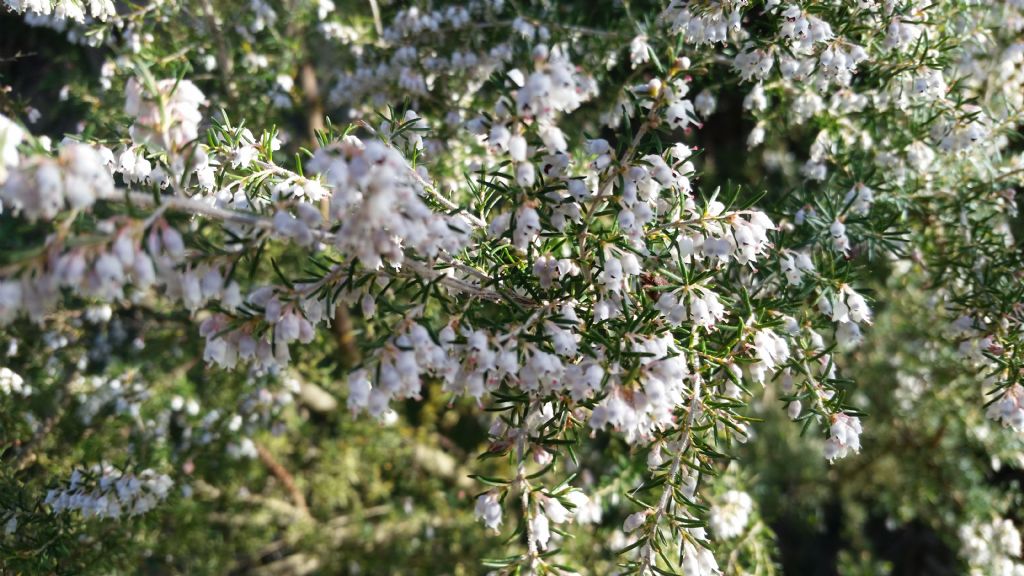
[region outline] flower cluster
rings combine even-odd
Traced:
[[[33,389],[31,385],[26,385],[22,377],[18,374],[5,367],[0,367],[0,392],[5,396],[17,395],[24,396],[29,396],[33,394]]]
[[[673,424],[675,410],[685,402],[686,382],[690,372],[684,356],[680,355],[671,337],[667,335],[658,338],[636,338],[631,343],[631,350],[640,357],[635,383],[623,382],[609,387],[607,396],[594,409],[590,425],[599,429],[609,426],[623,433],[627,441],[631,443],[651,439],[655,433]]]
[[[10,172],[0,188],[0,205],[4,210],[23,215],[29,220],[52,220],[64,209],[80,210],[90,208],[98,199],[109,198],[115,191],[110,169],[113,164],[113,156],[109,149],[93,147],[85,144],[69,141],[61,145],[57,158],[23,163]]]
[[[458,216],[446,217],[431,210],[423,199],[424,174],[414,170],[397,150],[377,141],[365,142],[351,135],[337,144],[319,150],[308,167],[319,174],[331,188],[330,219],[341,223],[340,229],[334,234],[333,243],[338,250],[356,256],[365,267],[374,269],[386,264],[399,268],[404,260],[404,249],[412,249],[422,256],[432,259],[443,253],[455,254],[465,245],[470,223]],[[290,226],[302,226],[289,218]],[[316,216],[310,215],[315,223],[319,222]]]
[[[988,417],[1014,429],[1018,431],[1024,431],[1024,387],[1018,384],[1013,384],[1000,399],[990,405],[987,411]]]
[[[205,95],[189,80],[165,79],[144,84],[133,78],[128,81],[126,89],[125,113],[134,118],[135,122],[129,130],[134,143],[150,145],[168,151],[177,150],[198,137],[198,127],[203,118],[200,108],[205,102]]]
[[[66,487],[48,491],[45,501],[56,513],[78,511],[85,518],[107,519],[141,515],[147,513],[167,498],[174,483],[169,476],[147,469],[135,474],[121,471],[109,465],[96,465],[86,473],[75,469]]]
[[[996,518],[990,521],[974,523],[962,526],[959,535],[963,546],[962,553],[971,568],[971,576],[989,574],[1003,576],[1016,576],[1024,572],[1024,563],[1020,562],[1022,548],[1020,533],[1011,520],[1006,518]]]
[[[786,407],[767,417],[794,420],[822,441],[828,462],[859,454],[868,397],[848,382],[865,368],[850,356],[876,326],[890,326],[898,282],[922,288],[934,308],[957,318],[949,330],[924,335],[923,351],[959,352],[995,397],[986,415],[1014,432],[1024,431],[1019,249],[1016,192],[1024,182],[1024,158],[1015,145],[1024,103],[1024,6],[1016,2],[808,2],[725,0],[620,5],[585,19],[558,3],[481,0],[421,7],[368,4],[373,19],[352,18],[329,0],[298,1],[286,15],[273,1],[253,0],[229,19],[221,3],[133,3],[118,14],[110,0],[5,1],[6,6],[76,42],[104,47],[99,74],[60,89],[60,99],[88,105],[78,132],[51,146],[42,112],[1,95],[0,136],[0,324],[46,354],[44,383],[65,363],[78,375],[51,394],[0,368],[0,392],[44,401],[69,395],[76,404],[77,424],[102,432],[105,419],[131,420],[130,457],[155,452],[189,476],[195,463],[178,455],[213,446],[239,466],[264,461],[313,525],[302,490],[274,463],[257,432],[305,388],[289,380],[283,393],[256,383],[330,368],[345,381],[325,404],[401,427],[412,401],[446,404],[443,423],[475,407],[490,413],[479,433],[483,453],[473,515],[490,531],[522,530],[508,545],[524,549],[488,562],[510,574],[562,570],[564,534],[609,512],[622,523],[623,574],[716,574],[726,553],[729,572],[757,571],[771,537],[750,496],[720,478],[725,458],[756,438],[765,395]],[[142,514],[167,497],[173,480],[148,469],[135,475],[100,465],[46,496],[53,510],[104,518]],[[201,366],[154,389],[132,376],[160,360],[111,348],[184,326],[187,350],[202,350]],[[979,573],[1015,573],[1021,545],[1011,522],[966,527],[961,534],[967,563]],[[184,386],[199,371],[244,387],[198,401]],[[96,346],[79,358],[62,349],[88,346],[84,339],[70,344],[63,331],[90,334]],[[48,426],[29,411],[11,419],[44,437]],[[924,393],[914,387],[896,398],[902,408]],[[107,362],[128,367],[124,376],[102,373]],[[289,42],[304,25],[314,32],[306,42]],[[739,135],[714,133],[734,125]]]
[[[117,14],[113,0],[59,0],[55,1],[49,0],[4,0],[7,7],[16,12],[23,12],[34,15],[51,16],[60,20],[71,20],[81,23],[86,21],[87,16],[97,20],[104,21]]]
[[[825,456],[830,461],[847,456],[849,452],[859,453],[860,449],[860,435],[863,431],[859,417],[843,414],[835,414],[832,419],[830,430],[830,435],[825,445]]]

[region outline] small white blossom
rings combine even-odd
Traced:
[[[480,495],[477,499],[474,512],[476,519],[481,521],[488,529],[497,530],[500,526],[502,522],[502,509],[496,493],[492,491]]]
[[[721,496],[711,509],[710,526],[713,533],[720,539],[731,539],[742,534],[748,523],[753,507],[753,501],[747,492],[731,490]]]

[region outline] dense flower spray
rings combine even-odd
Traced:
[[[299,17],[257,0],[238,22],[228,23],[209,1],[200,10],[159,2],[124,8],[105,1],[6,1],[11,12],[113,53],[95,80],[116,118],[54,142],[32,126],[34,114],[0,115],[0,218],[19,248],[0,264],[0,324],[19,341],[45,331],[50,352],[70,348],[61,331],[96,325],[113,334],[133,315],[151,315],[153,326],[186,325],[199,368],[244,379],[250,392],[218,408],[147,388],[145,364],[110,360],[120,353],[56,355],[41,367],[25,361],[0,370],[0,392],[27,415],[19,425],[43,438],[49,425],[34,410],[47,401],[61,414],[74,397],[80,421],[97,429],[109,413],[121,419],[131,450],[116,464],[101,458],[64,471],[36,501],[0,517],[24,528],[27,509],[81,522],[145,516],[166,501],[193,496],[194,451],[211,447],[236,462],[261,461],[290,494],[297,518],[311,519],[303,488],[254,437],[287,426],[275,417],[295,400],[336,410],[340,402],[292,378],[329,366],[339,377],[346,415],[394,427],[422,400],[471,406],[484,443],[473,491],[459,484],[459,501],[490,534],[502,533],[510,552],[485,562],[503,574],[560,574],[574,561],[571,535],[593,525],[615,536],[619,574],[720,574],[773,568],[764,548],[771,540],[740,464],[728,464],[730,454],[758,441],[758,420],[772,410],[813,439],[822,466],[869,451],[873,422],[847,373],[886,305],[867,263],[926,277],[945,340],[991,396],[975,395],[992,422],[1019,433],[1024,427],[1020,245],[1013,226],[1024,158],[1009,136],[1021,122],[1024,52],[1014,35],[1024,18],[1020,2],[749,2],[738,0],[629,5],[620,24],[584,25],[541,3],[482,0],[427,9],[391,6],[386,21],[373,1],[373,29],[343,24],[332,1],[301,2],[313,39],[344,56],[319,70],[311,54],[284,60],[260,42],[295,36]],[[963,528],[964,559],[975,571],[1019,570],[1020,541],[1012,520],[1004,519]],[[762,174],[753,191],[728,184],[731,159],[714,156],[713,121],[731,106],[746,119],[739,153]],[[158,57],[150,50],[184,13],[202,22],[202,49]],[[309,134],[269,120],[293,111]],[[24,366],[61,385],[38,384],[14,372]],[[949,10],[950,23],[927,17],[927,8]],[[311,358],[333,341],[341,351]],[[142,330],[127,347],[146,348]],[[624,457],[602,461],[604,446]]]

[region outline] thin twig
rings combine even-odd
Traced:
[[[649,526],[648,540],[652,542],[656,535],[661,518],[665,514],[675,487],[675,483],[681,469],[684,457],[690,446],[691,440],[690,435],[697,416],[699,407],[703,381],[699,376],[695,378],[687,419],[681,432],[683,436],[680,440],[666,479],[664,488],[654,513],[654,517]],[[643,556],[638,574],[647,574],[651,565],[651,554]]]
[[[293,477],[285,467],[279,463],[270,451],[264,446],[260,444],[255,445],[261,461],[266,465],[269,470],[282,484],[290,496],[296,508],[302,512],[307,517],[311,516],[307,504],[304,494],[296,485]]]
[[[380,9],[377,0],[369,0],[376,32],[379,38],[382,38],[384,34],[383,24]]]
[[[217,21],[217,17],[212,4],[210,0],[200,0],[209,32],[215,39],[217,51],[216,57],[218,70],[225,90],[230,100],[234,100],[236,93],[231,79],[233,75],[233,64],[228,47],[226,43],[225,36],[220,29]]]
[[[627,169],[640,143],[657,119],[661,100],[659,96],[652,105],[647,117],[638,130],[619,161],[614,166],[599,187],[595,195],[587,204],[584,222],[577,239],[579,245],[578,252],[580,262],[587,258],[586,245],[589,230],[598,208],[598,203],[613,196],[610,192],[611,188],[622,169]],[[590,267],[582,267],[586,280],[590,282]]]
[[[527,448],[526,443],[529,434],[528,423],[528,416],[533,405],[532,401],[523,412],[521,425],[517,439],[517,470],[516,483],[521,494],[521,501],[527,542],[528,558],[528,567],[532,570],[538,557],[537,544],[529,511],[530,497],[530,488],[527,476],[525,453]]]

